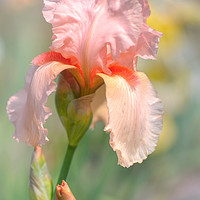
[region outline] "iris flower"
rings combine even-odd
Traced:
[[[93,119],[105,119],[105,131],[110,133],[110,145],[117,154],[119,164],[125,167],[129,167],[137,162],[141,163],[149,154],[153,152],[157,143],[162,127],[162,116],[163,112],[162,104],[155,91],[150,81],[144,73],[137,71],[137,58],[140,57],[144,59],[155,59],[158,47],[159,38],[163,35],[148,26],[146,22],[150,14],[150,10],[147,0],[44,0],[44,4],[43,15],[47,22],[52,24],[52,31],[53,33],[51,51],[42,54],[34,58],[25,78],[25,87],[9,99],[7,109],[9,120],[15,125],[15,133],[14,138],[18,141],[23,141],[32,146],[46,144],[47,138],[48,130],[42,126],[51,114],[51,109],[45,106],[49,95],[56,90],[57,83],[53,80],[60,74],[66,81],[76,92],[76,97],[81,98],[93,95],[92,103]],[[99,114],[95,106],[97,101],[102,103],[105,112]]]

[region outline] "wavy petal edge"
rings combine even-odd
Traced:
[[[154,151],[162,129],[162,121],[163,109],[162,104],[160,100],[157,96],[155,91],[151,83],[145,74],[141,72],[132,72],[137,74],[134,75],[135,79],[130,83],[126,80],[118,75],[109,76],[104,74],[97,74],[103,78],[106,86],[106,96],[109,115],[108,122],[104,130],[110,133],[110,145],[117,154],[118,158],[118,164],[124,167],[129,167],[135,163],[141,163],[148,155]]]

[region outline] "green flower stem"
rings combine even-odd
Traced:
[[[76,146],[72,146],[69,144],[66,152],[62,167],[59,177],[57,184],[61,184],[62,182],[62,180],[66,180],[69,170],[72,159],[76,148]]]

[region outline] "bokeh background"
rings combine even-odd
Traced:
[[[144,71],[151,80],[164,104],[165,111],[163,131],[156,151],[141,164],[135,164],[132,168],[126,169],[117,165],[117,157],[109,145],[109,135],[103,132],[103,123],[98,123],[96,128],[92,131],[88,131],[78,147],[74,157],[68,179],[68,183],[78,200],[200,200],[200,194],[200,10],[200,0],[149,0],[151,6],[152,14],[148,21],[151,26],[164,34],[159,46],[158,57],[156,61],[139,59],[138,69]],[[51,43],[51,26],[45,22],[41,12],[43,5],[42,0],[0,0],[0,199],[5,200],[21,199],[19,200],[28,200],[29,169],[33,148],[13,140],[14,127],[8,120],[6,109],[7,100],[12,95],[23,88],[25,75],[32,59],[39,54],[47,51]],[[53,109],[53,114],[45,125],[49,131],[49,142],[44,147],[44,151],[50,172],[55,185],[67,145],[67,137],[57,115],[54,103],[54,93],[48,99],[48,105]]]

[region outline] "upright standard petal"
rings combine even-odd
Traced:
[[[154,151],[156,145],[160,135],[162,127],[162,118],[163,110],[161,101],[157,97],[154,89],[151,83],[144,73],[140,72],[134,72],[130,73],[126,79],[126,74],[120,76],[119,70],[115,68],[115,71],[112,76],[104,75],[106,74],[97,74],[103,78],[106,86],[106,93],[107,105],[109,114],[108,123],[104,130],[110,132],[110,144],[114,151],[116,151],[118,158],[118,164],[119,164],[125,167],[129,167],[137,162],[140,163],[145,159],[146,159],[148,155]]]
[[[143,11],[143,15],[144,19],[143,19],[145,23],[146,21],[146,19],[150,16],[151,12],[149,7],[148,0],[139,0],[140,4],[141,3]]]
[[[10,98],[8,102],[7,109],[8,116],[10,121],[14,124],[15,128],[15,133],[14,137],[17,141],[21,141],[25,142],[30,145],[34,146],[39,145],[46,143],[47,139],[48,130],[43,127],[43,125],[46,121],[46,120],[51,114],[50,108],[45,107],[46,102],[48,97],[52,92],[56,90],[56,84],[54,80],[60,72],[66,69],[71,69],[76,67],[67,65],[57,62],[49,62],[39,67],[37,66],[31,66],[28,71],[25,80],[25,85],[24,89],[20,91]]]
[[[141,32],[138,38],[137,43],[137,44],[132,46],[124,52],[122,52],[117,60],[118,61],[113,61],[121,65],[126,66],[135,70],[136,70],[137,60],[138,56],[144,59],[156,59],[156,56],[158,48],[158,44],[163,34],[153,29],[149,26],[147,24],[147,19],[150,15],[150,10],[149,5],[147,0],[139,0],[140,3],[142,7],[143,21]]]
[[[142,5],[143,15],[143,22],[142,31],[139,37],[137,44],[134,49],[135,55],[135,56],[139,56],[144,59],[156,59],[156,56],[158,48],[158,44],[160,40],[160,36],[161,38],[163,35],[163,34],[153,29],[149,26],[147,24],[147,19],[150,15],[151,12],[150,11],[149,5],[147,0],[139,0]]]
[[[163,35],[163,34],[153,29],[149,26],[146,24],[144,24],[142,30],[142,32],[139,38],[136,46],[134,51],[136,56],[138,56],[144,59],[156,59],[156,56],[158,48],[158,44],[160,40],[160,36],[161,38]]]
[[[87,70],[91,71],[91,68],[96,66],[99,55],[105,45],[109,43],[112,51],[112,55],[114,58],[118,57],[120,53],[126,51],[131,46],[136,45],[139,36],[141,32],[143,20],[142,4],[137,0],[120,0],[116,1],[112,0],[85,0],[87,1],[75,0],[71,1],[65,0],[45,0],[45,6],[43,12],[45,18],[53,27],[53,42],[51,48],[54,51],[60,52],[65,58],[74,56],[77,57],[80,63],[83,68],[87,66]]]
[[[119,59],[118,57],[117,61],[113,61],[113,63],[116,63],[120,65],[126,66],[131,69],[136,70],[137,62],[137,58],[138,56],[144,59],[156,59],[156,55],[158,50],[158,44],[160,40],[160,36],[161,38],[163,35],[163,34],[153,29],[145,23],[143,23],[143,26],[142,31],[139,37],[136,45],[131,47],[125,52],[120,54]]]

